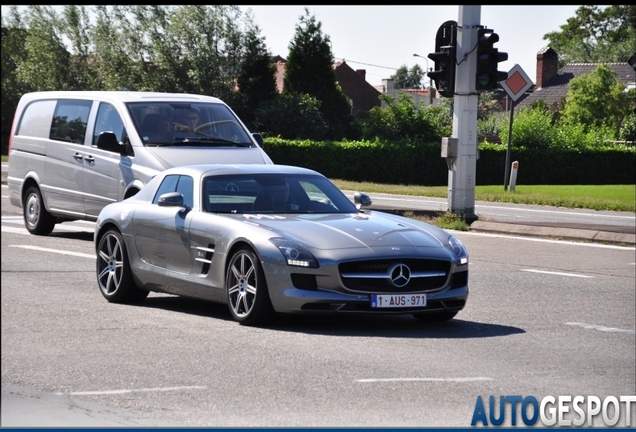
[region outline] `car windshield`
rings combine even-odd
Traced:
[[[219,103],[192,103],[152,101],[154,102],[132,102],[127,104],[137,130],[144,144],[150,146],[241,146],[254,146],[247,130],[242,126],[237,118],[226,105]]]
[[[323,213],[357,213],[357,208],[338,188],[325,177],[308,175],[264,174],[244,174],[240,175],[216,176],[206,177],[203,181],[203,210],[208,212],[221,213],[293,213],[300,214]]]

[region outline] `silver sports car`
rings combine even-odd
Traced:
[[[468,295],[468,252],[456,237],[435,226],[404,217],[365,209],[372,202],[366,194],[356,193],[353,202],[326,177],[310,169],[279,165],[214,165],[208,164],[171,168],[158,175],[133,197],[106,206],[99,215],[95,231],[96,273],[101,294],[110,302],[139,302],[146,298],[150,291],[168,293],[227,304],[234,320],[244,325],[266,325],[280,313],[387,313],[410,314],[419,320],[436,321],[452,319],[465,306]]]

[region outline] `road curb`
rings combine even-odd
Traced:
[[[588,241],[592,242],[631,245],[636,245],[636,234],[608,232],[604,231],[577,229],[558,227],[534,226],[495,222],[478,221],[473,222],[470,226],[470,231],[481,232],[486,232],[537,237],[543,237],[569,240]]]

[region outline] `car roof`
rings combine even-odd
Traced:
[[[197,102],[202,102],[223,103],[220,99],[211,96],[183,93],[143,92],[145,91],[43,91],[41,92],[33,92],[25,94],[23,97],[33,100],[37,99],[48,98],[54,99],[57,98],[82,98],[106,100],[118,100],[124,102],[141,102],[164,101]]]
[[[173,167],[164,171],[164,175],[175,174],[182,174],[194,176],[205,175],[227,175],[250,174],[293,174],[316,175],[323,176],[319,172],[306,168],[287,165],[265,164],[197,164],[193,165],[189,165]]]

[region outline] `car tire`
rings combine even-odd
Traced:
[[[419,313],[412,314],[414,318],[420,321],[425,322],[438,322],[447,321],[453,319],[458,313],[458,311],[441,311],[443,312]]]
[[[109,230],[102,236],[97,247],[96,274],[99,287],[102,294],[109,302],[116,303],[137,303],[142,301],[149,295],[149,291],[141,289],[137,286],[132,275],[129,259],[124,241],[122,236],[117,230]]]
[[[275,317],[275,313],[271,304],[264,273],[259,260],[255,253],[250,248],[241,248],[232,256],[226,271],[226,289],[229,309],[233,319],[243,325],[258,326],[271,323]]]
[[[26,228],[31,234],[44,236],[48,235],[53,231],[56,221],[56,220],[46,209],[43,201],[41,192],[37,186],[31,186],[26,190],[23,208],[23,214]]]

